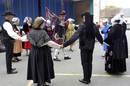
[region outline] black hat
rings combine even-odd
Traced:
[[[60,14],[61,15],[66,15],[66,11],[64,10],[62,10]]]
[[[9,11],[8,11],[3,14],[2,15],[2,16],[13,15],[11,16],[15,16],[17,15]]]

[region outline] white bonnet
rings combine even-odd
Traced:
[[[25,23],[30,19],[28,17],[25,17],[23,22]]]
[[[120,13],[118,14],[111,19],[112,24],[114,24],[116,20],[120,20],[119,24],[122,24],[124,21],[126,23],[124,16],[124,14],[122,13]]]
[[[47,20],[46,21],[47,26],[51,26],[51,22],[49,19]]]
[[[32,20],[32,18],[30,17],[25,17],[23,22],[26,23],[30,20]]]
[[[71,18],[70,18],[66,21],[72,22],[76,21],[75,20]]]
[[[12,20],[13,24],[16,24],[18,20],[19,22],[20,20],[18,17],[14,17]]]

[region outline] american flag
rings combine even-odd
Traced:
[[[56,24],[55,23],[58,18],[58,16],[49,9],[46,7],[45,6],[46,15],[46,19],[47,19],[51,20],[52,24]]]

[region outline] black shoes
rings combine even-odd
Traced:
[[[18,62],[23,60],[21,59],[17,57],[18,58],[14,58],[13,57],[12,62]]]
[[[52,60],[57,61],[62,61],[58,58],[55,58]]]
[[[11,71],[7,72],[7,74],[16,74],[19,73],[15,70],[17,69],[12,69]]]
[[[21,61],[23,60],[17,57],[16,59],[17,61]]]
[[[67,60],[72,59],[68,56],[64,57],[64,60]]]
[[[38,84],[36,85],[39,86],[48,86],[50,85],[46,85],[44,84],[45,85]]]
[[[37,86],[44,86],[41,84],[37,84]]]
[[[64,60],[67,60],[72,59],[68,56],[64,57]],[[52,60],[57,61],[62,61],[58,58],[55,58]]]
[[[91,82],[91,80],[86,80],[82,79],[78,81],[85,84],[90,84]]]
[[[18,62],[18,60],[14,59],[12,59],[12,62]]]
[[[49,83],[44,83],[46,84],[37,84],[37,86],[49,86]]]
[[[42,86],[44,85],[38,84],[36,85],[38,86]]]

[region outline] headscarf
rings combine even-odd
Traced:
[[[48,20],[46,20],[46,24],[47,26],[51,26],[51,22],[48,18]]]
[[[75,20],[71,18],[68,18],[67,21],[70,22],[74,22]]]
[[[18,21],[19,23],[20,19],[18,17],[14,17],[12,20],[12,22],[15,26],[17,23]]]
[[[112,25],[114,25],[118,20],[119,25],[120,24],[126,23],[126,21],[123,13],[120,13],[118,14],[111,19]]]

